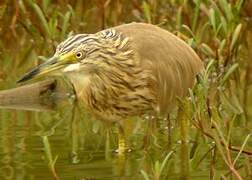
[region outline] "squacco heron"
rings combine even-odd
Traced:
[[[91,114],[100,119],[111,121],[122,121],[128,118],[148,114],[166,116],[170,109],[174,106],[176,97],[181,97],[186,95],[188,88],[192,87],[196,76],[201,70],[203,66],[200,59],[190,46],[171,33],[154,25],[142,23],[131,23],[129,24],[121,25],[92,34],[78,34],[70,37],[58,45],[55,53],[52,58],[36,67],[21,78],[18,82],[23,82],[36,77],[40,77],[47,74],[56,74],[66,75],[74,86],[77,98]]]

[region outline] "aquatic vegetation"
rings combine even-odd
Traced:
[[[93,119],[76,107],[72,106],[75,101],[71,101],[58,108],[57,112],[35,112],[0,110],[0,132],[1,136],[0,145],[0,177],[4,179],[18,176],[22,179],[32,179],[48,177],[61,178],[65,177],[98,179],[104,177],[112,179],[120,176],[133,179],[174,179],[179,178],[192,179],[198,177],[202,179],[233,179],[252,178],[252,140],[251,136],[252,122],[252,86],[251,65],[250,60],[252,56],[251,1],[234,0],[196,0],[192,1],[184,0],[157,0],[130,1],[126,0],[108,1],[81,1],[20,0],[0,2],[0,89],[15,87],[17,78],[29,69],[45,60],[45,56],[52,55],[57,44],[71,34],[95,32],[104,28],[132,21],[138,21],[152,23],[172,32],[192,46],[204,62],[205,70],[197,79],[196,85],[189,91],[187,99],[178,99],[179,108],[175,109],[167,119],[158,119],[154,122],[142,119],[133,123],[129,140],[134,150],[119,162],[114,151],[116,147],[116,129]]]

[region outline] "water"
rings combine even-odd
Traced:
[[[193,126],[189,129],[189,142],[181,143],[180,129],[176,117],[171,117],[171,121],[170,128],[167,120],[161,120],[153,121],[139,118],[128,120],[124,125],[125,132],[132,151],[123,155],[116,154],[118,138],[118,126],[115,124],[110,124],[95,119],[82,108],[76,101],[71,91],[65,92],[66,96],[58,96],[58,90],[45,92],[41,101],[25,100],[26,94],[21,92],[18,97],[11,99],[11,103],[7,103],[5,95],[5,104],[15,109],[0,109],[0,135],[1,139],[0,144],[0,179],[22,179],[26,180],[33,179],[103,179],[111,180],[122,179],[144,179],[144,172],[148,175],[150,179],[209,179],[213,162],[211,153],[214,145],[211,141],[199,140],[199,132]],[[216,158],[218,162],[215,166],[215,176],[218,177],[228,172],[224,162],[219,154]],[[235,140],[240,141],[240,137],[244,137],[249,131],[249,129],[240,129],[233,134]],[[168,153],[171,153],[161,172],[160,169]],[[22,108],[32,110],[34,111],[21,110]]]
[[[146,120],[140,119],[130,122],[125,126],[132,151],[120,156],[116,153],[118,138],[118,129],[116,124],[109,124],[94,119],[76,104],[70,93],[63,101],[56,101],[50,98],[38,104],[26,99],[19,99],[19,103],[8,105],[9,109],[4,108],[0,104],[0,179],[37,180],[66,179],[73,180],[86,180],[90,179],[111,180],[123,179],[136,180],[159,179],[163,180],[170,179],[220,179],[223,175],[231,180],[231,173],[223,158],[230,151],[232,164],[239,152],[225,149],[222,145],[215,144],[220,138],[213,144],[213,139],[202,134],[201,130],[192,125],[194,120],[188,121],[187,134],[188,141],[182,142],[181,124],[176,116],[171,116],[169,120],[160,120],[154,123]],[[53,53],[56,44],[63,40],[65,36],[59,37],[62,29],[52,25],[51,36],[46,37],[43,26],[36,14],[25,2],[26,12],[21,7],[18,14],[14,0],[4,14],[4,6],[0,9],[1,23],[2,21],[0,52],[0,90],[12,88],[17,86],[16,81],[28,70],[38,64],[37,60],[39,55],[50,57]],[[230,138],[232,144],[241,147],[244,143],[247,136],[251,134],[252,125],[251,116],[252,108],[251,104],[252,90],[250,73],[252,68],[245,65],[251,58],[252,37],[251,22],[246,30],[246,42],[240,44],[242,50],[248,48],[248,52],[241,55],[236,52],[234,58],[241,64],[239,68],[241,81],[246,80],[242,77],[248,72],[246,82],[248,91],[247,100],[243,106],[244,110],[247,109],[248,116],[245,122],[243,118],[244,114],[237,114],[232,111],[232,104],[220,103],[226,110],[218,110],[220,119],[205,116],[202,110],[200,117],[209,133],[219,138],[216,128],[212,128],[212,120],[216,120],[225,139]],[[97,9],[89,3],[92,8],[88,7],[86,12],[77,4],[73,5],[75,11],[79,11],[70,24],[69,28],[66,32],[66,36],[71,30],[75,33],[86,33],[88,29],[92,32],[97,32],[99,18],[96,13],[91,13],[89,18],[87,14]],[[236,162],[235,167],[242,176],[248,179],[251,174],[251,156],[242,153]],[[61,22],[66,12],[66,6],[56,3],[48,5],[45,19],[52,24],[55,20],[56,14],[63,13],[57,20]],[[204,40],[199,43],[205,43],[211,46],[217,42],[230,41],[229,34],[226,38],[208,38],[214,41]],[[168,28],[175,30],[173,26],[177,26],[172,19],[176,19],[174,15],[179,15],[172,10]],[[252,138],[250,137],[246,143],[244,150],[252,150]],[[167,7],[160,5],[160,9],[165,18],[169,14]],[[229,90],[242,97],[243,90],[230,89]],[[201,18],[199,33],[205,23],[206,18]],[[129,18],[131,10],[119,16]],[[138,21],[137,19],[129,20],[121,19],[116,24],[129,21]],[[187,9],[183,3],[178,10]],[[187,13],[198,12],[194,8]],[[115,9],[111,9],[112,14],[119,11]],[[214,34],[210,29],[205,34]],[[208,4],[206,9],[213,9]],[[228,82],[232,85],[233,78]],[[209,94],[216,93],[213,89]],[[9,27],[16,27],[14,31]],[[25,108],[33,111],[21,110]],[[223,58],[230,59],[228,55]],[[237,117],[232,120],[234,114]],[[166,162],[164,160],[170,155]],[[18,22],[14,22],[16,17]],[[56,5],[59,9],[55,10]],[[227,54],[223,51],[222,55]],[[245,48],[243,44],[247,44]],[[14,98],[14,102],[18,100]]]
[[[124,126],[125,132],[132,151],[121,156],[115,152],[118,147],[118,126],[115,124],[110,124],[95,119],[86,112],[75,100],[72,90],[65,81],[59,80],[56,88],[42,93],[42,100],[27,98],[26,94],[36,96],[40,91],[29,90],[12,92],[10,102],[5,94],[4,100],[0,93],[0,140],[0,179],[17,179],[21,180],[40,179],[102,179],[108,180],[127,179],[131,180],[140,179],[208,179],[212,177],[219,179],[224,175],[228,176],[231,174],[229,169],[226,165],[220,152],[212,139],[202,135],[201,131],[193,126],[191,121],[187,123],[186,130],[186,134],[188,141],[182,142],[182,126],[175,113],[170,115],[170,121],[161,119],[154,121],[139,118],[127,120]],[[237,118],[233,125],[231,134],[232,144],[242,146],[247,135],[251,134],[251,124],[245,127],[240,125]],[[236,167],[243,167],[245,162],[250,162],[250,156],[246,156],[242,154],[236,163]],[[0,87],[6,89],[18,86],[10,80]],[[247,143],[245,149],[251,149],[252,145],[251,137]],[[238,151],[231,151],[232,161],[236,158]],[[238,172],[244,176],[244,170]],[[225,154],[224,147],[221,148]],[[225,129],[221,130],[225,133]]]
[[[120,155],[114,152],[117,148],[117,142],[118,130],[116,125],[111,125],[94,119],[83,111],[81,107],[75,104],[73,99],[69,98],[68,100],[56,104],[53,111],[38,111],[12,110],[4,109],[0,110],[0,168],[0,179],[57,179],[143,179],[142,170],[148,174],[152,178],[155,169],[154,164],[159,161],[161,164],[166,155],[173,150],[174,150],[161,176],[164,180],[168,177],[174,179],[189,177],[188,164],[182,162],[184,157],[182,156],[192,144],[182,145],[179,141],[169,146],[167,142],[167,128],[164,121],[158,121],[158,123],[151,123],[146,120],[139,119],[127,126],[131,128],[132,135],[130,137],[132,152]],[[204,162],[205,168],[201,168],[190,175],[195,179],[209,178],[208,172],[209,164]],[[55,165],[51,167],[51,163],[55,160]]]

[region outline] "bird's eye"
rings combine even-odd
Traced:
[[[76,54],[76,58],[79,59],[83,57],[83,53],[81,52],[77,52]]]

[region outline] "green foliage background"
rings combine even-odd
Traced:
[[[71,34],[80,33],[93,33],[106,28],[129,22],[143,22],[155,24],[172,32],[192,46],[204,62],[206,71],[198,78],[198,83],[190,93],[189,99],[180,100],[180,109],[160,124],[168,124],[164,136],[154,132],[152,136],[161,139],[157,142],[153,138],[153,144],[158,143],[159,147],[152,144],[147,148],[162,151],[161,156],[151,154],[149,163],[151,167],[146,169],[141,167],[139,171],[139,177],[146,179],[165,179],[169,177],[169,172],[173,172],[172,167],[176,162],[181,160],[181,178],[187,178],[198,170],[201,164],[205,163],[209,164],[205,170],[211,179],[222,178],[252,179],[252,142],[251,137],[252,121],[252,65],[251,61],[252,55],[252,0],[245,0],[141,0],[71,0],[6,0],[0,2],[0,88],[15,87],[17,78],[29,69],[42,61],[53,53],[57,44]],[[181,151],[185,156],[179,156],[176,149],[178,140],[181,144]],[[47,150],[50,148],[48,139],[44,137],[43,141]],[[55,162],[50,158],[49,163],[53,172]],[[2,111],[2,118],[11,113]],[[50,155],[50,151],[45,151],[48,158]],[[160,147],[163,141],[165,146]],[[104,133],[102,138],[106,139]],[[203,146],[207,143],[207,148]]]

